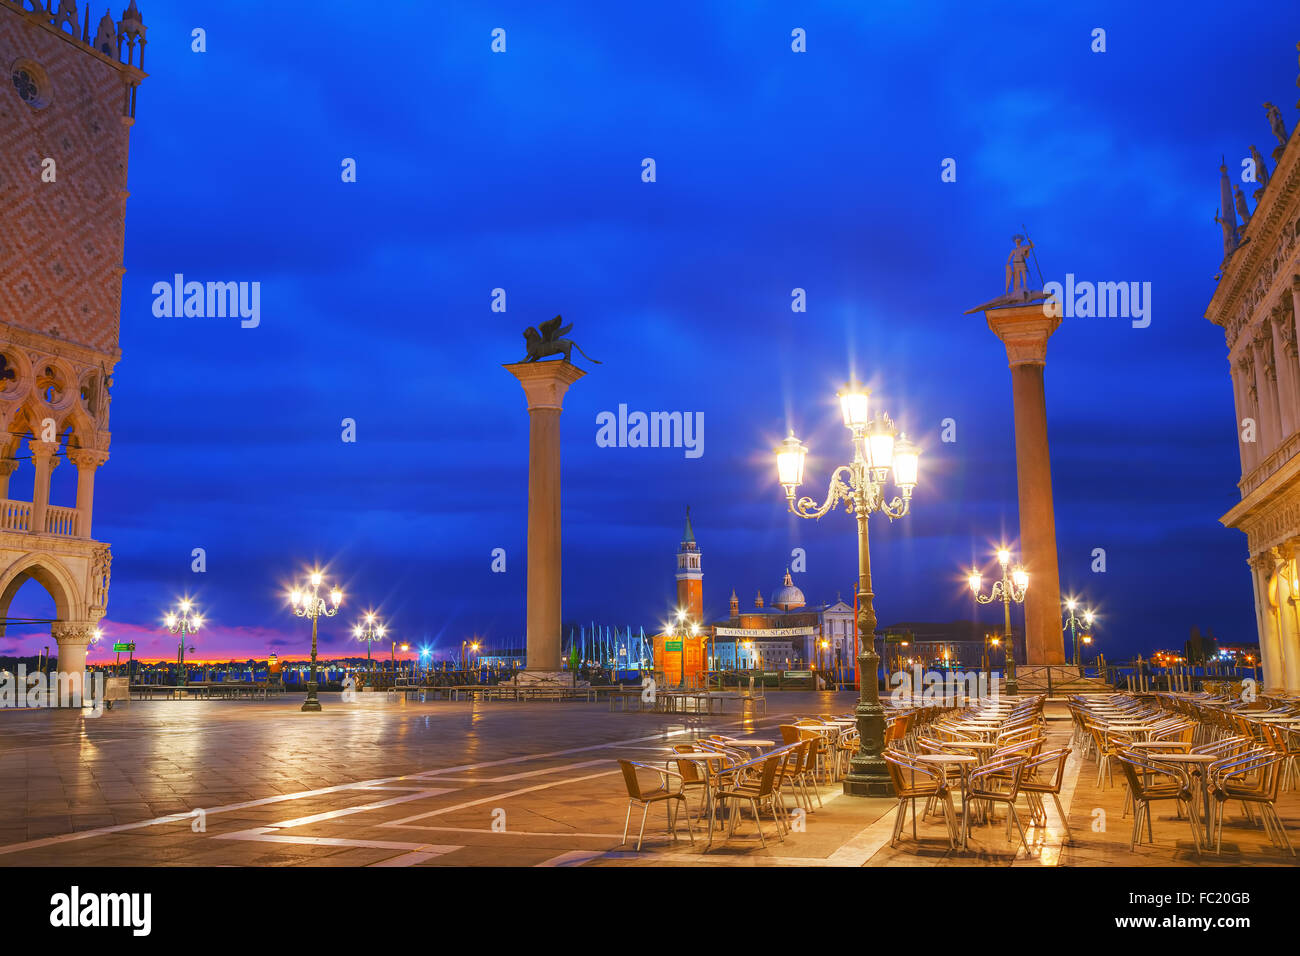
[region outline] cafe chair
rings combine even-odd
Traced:
[[[1145,819],[1148,841],[1154,841],[1151,818],[1151,804],[1172,799],[1178,809],[1186,808],[1197,855],[1201,853],[1200,828],[1188,779],[1173,769],[1150,762],[1131,751],[1119,750],[1113,756],[1125,778],[1134,807],[1134,820],[1130,840],[1130,852],[1141,839],[1142,824]]]
[[[653,803],[665,802],[668,819],[668,827],[675,842],[677,838],[676,824],[677,816],[676,808],[679,800],[684,807],[687,799],[681,788],[681,775],[672,771],[637,762],[620,759],[619,763],[628,792],[629,800],[623,836],[620,846],[627,844],[627,835],[633,806],[639,803],[643,806],[643,815],[636,850],[640,852],[648,811]],[[653,790],[642,787],[637,770],[645,770],[660,775],[661,781]],[[688,832],[692,845],[694,844],[693,829],[688,808],[687,813]],[[675,789],[670,786],[670,778],[676,778],[678,784]]]
[[[918,840],[916,800],[936,801],[943,806],[950,848],[956,848],[956,816],[951,793],[943,768],[919,761],[912,754],[897,750],[884,750],[881,755],[887,766],[893,785],[897,802],[895,823],[890,846],[896,847],[906,819],[908,803],[911,804],[913,839]]]

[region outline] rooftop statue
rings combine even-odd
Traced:
[[[1261,189],[1256,192],[1257,197],[1262,190],[1266,187],[1269,180],[1269,173],[1265,161],[1254,144],[1248,147],[1255,166],[1255,175]]]
[[[1035,246],[1032,240],[1028,240],[1026,235],[1018,234],[1013,237],[1014,246],[1008,256],[1005,266],[1005,283],[1003,295],[966,311],[967,314],[1013,305],[1021,305],[1049,298],[1049,294],[1043,291],[1029,289],[1027,259],[1033,252]],[[1040,269],[1040,283],[1042,278]]]
[[[563,362],[571,363],[571,349],[576,348],[583,357],[596,364],[603,364],[598,360],[591,358],[574,341],[560,337],[572,329],[572,323],[562,327],[562,317],[558,314],[553,319],[543,322],[537,327],[529,327],[523,333],[526,343],[526,355],[522,362],[534,362],[551,355],[563,354]]]
[[[1275,159],[1280,159],[1283,150],[1287,142],[1288,136],[1283,119],[1280,112],[1276,106],[1270,102],[1264,102],[1264,107],[1273,133],[1280,143],[1273,153]]]

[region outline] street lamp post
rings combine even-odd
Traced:
[[[917,482],[919,452],[903,435],[899,435],[889,417],[883,413],[872,420],[869,411],[870,389],[852,384],[838,394],[844,425],[850,430],[854,461],[833,470],[826,500],[820,506],[810,497],[795,498],[796,490],[802,482],[807,450],[792,433],[776,451],[779,482],[785,490],[789,510],[801,518],[820,519],[841,501],[856,516],[858,537],[858,628],[862,637],[859,657],[861,694],[855,713],[860,743],[858,753],[852,757],[843,785],[845,794],[860,796],[892,795],[893,789],[883,757],[886,716],[880,703],[877,674],[879,658],[875,650],[876,619],[871,580],[868,529],[868,516],[877,509],[893,520],[908,514],[912,492]],[[890,469],[901,494],[886,502],[883,486]]]
[[[178,644],[178,684],[184,687],[187,683],[187,676],[184,666],[184,654],[188,636],[197,632],[202,622],[202,617],[193,607],[189,599],[183,599],[179,604],[180,613],[170,612],[164,617],[164,623],[172,634],[178,634],[180,638]]]
[[[319,616],[333,616],[337,613],[342,600],[342,592],[336,586],[330,589],[330,600],[329,604],[318,594],[324,578],[319,570],[314,570],[309,576],[310,590],[296,587],[291,591],[290,598],[293,611],[297,616],[310,618],[312,626],[310,669],[310,678],[307,685],[307,696],[301,708],[302,712],[318,712],[322,709],[317,696],[317,652],[318,620]]]
[[[377,619],[374,612],[367,612],[363,622],[359,622],[354,626],[353,633],[355,638],[366,643],[367,651],[367,671],[373,670],[371,648],[373,643],[384,639],[386,632],[386,626]]]
[[[679,651],[679,686],[685,686],[685,639],[688,635],[693,638],[698,637],[701,625],[697,622],[691,621],[687,609],[678,608],[673,620],[663,625],[665,636],[677,638],[681,641],[681,647]],[[706,667],[706,686],[707,684],[707,665]]]
[[[1095,618],[1094,612],[1089,609],[1083,609],[1083,620],[1076,617],[1075,612],[1078,606],[1075,599],[1071,598],[1066,601],[1066,608],[1069,614],[1065,627],[1069,628],[1071,634],[1073,663],[1077,668],[1081,662],[1079,636],[1076,630],[1085,627],[1091,628]],[[1086,642],[1090,643],[1090,639],[1085,637]]]
[[[985,605],[1001,598],[1004,605],[1005,685],[1007,694],[1014,695],[1019,693],[1018,683],[1016,679],[1010,608],[1012,603],[1024,603],[1029,581],[1028,573],[1018,565],[1011,571],[1010,566],[1011,555],[1009,550],[1003,548],[996,552],[1002,574],[1001,580],[995,581],[988,596],[981,594],[981,573],[973,569],[968,576],[969,587],[978,603]]]

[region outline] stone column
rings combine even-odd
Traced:
[[[1239,383],[1242,395],[1242,419],[1249,418],[1254,421],[1253,442],[1241,442],[1244,462],[1243,477],[1254,471],[1261,461],[1262,424],[1260,420],[1258,398],[1253,366],[1253,351],[1248,343],[1236,361]],[[1239,420],[1238,427],[1240,435],[1242,428]]]
[[[57,680],[50,685],[51,697],[58,693],[61,703],[69,703],[72,696],[76,694],[78,707],[83,689],[83,678],[86,665],[87,650],[93,638],[95,622],[60,622],[51,625],[51,635],[58,647]]]
[[[1266,434],[1262,451],[1261,461],[1277,450],[1283,438],[1277,387],[1276,369],[1273,360],[1271,327],[1266,319],[1256,331],[1253,343],[1255,354],[1260,406]]]
[[[45,532],[46,511],[49,503],[50,481],[53,469],[58,465],[59,460],[55,455],[59,446],[54,442],[45,442],[33,439],[28,442],[33,458],[35,470],[31,524],[29,530],[33,533],[41,534]]]
[[[1274,690],[1282,687],[1284,680],[1284,667],[1277,625],[1278,621],[1277,610],[1270,599],[1270,584],[1274,562],[1270,555],[1265,554],[1256,556],[1250,560],[1255,597],[1262,675],[1262,687],[1266,690]]]
[[[561,460],[560,419],[563,399],[569,387],[586,373],[569,363],[561,361],[539,361],[503,365],[524,387],[530,421],[529,438],[529,480],[527,550],[527,670],[533,679],[561,674],[561,610],[562,590],[561,567]]]
[[[0,459],[0,499],[8,499],[8,493],[9,481],[12,474],[17,468],[18,462],[13,459]]]
[[[79,448],[68,450],[68,458],[77,466],[78,474],[76,507],[78,514],[77,537],[91,538],[95,472],[108,458],[108,453],[94,449]]]
[[[1026,663],[1058,666],[1065,663],[1058,567],[1043,378],[1047,341],[1062,320],[1041,303],[985,310],[988,325],[1006,347],[1012,377],[1022,560],[1031,577],[1024,606],[1026,626]]]
[[[1283,442],[1292,435],[1300,423],[1296,418],[1300,411],[1300,384],[1298,380],[1295,359],[1288,353],[1288,346],[1287,333],[1291,320],[1289,306],[1279,305],[1272,314],[1270,332],[1272,336],[1271,351],[1274,362],[1274,376],[1277,384],[1281,427],[1281,437]]]
[[[1283,559],[1283,563],[1277,567],[1278,581],[1277,589],[1279,622],[1278,627],[1282,661],[1282,680],[1278,683],[1288,692],[1300,691],[1300,596],[1291,589],[1290,571],[1297,552],[1291,544],[1278,550],[1277,557]]]

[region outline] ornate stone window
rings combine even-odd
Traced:
[[[42,68],[28,59],[19,59],[10,67],[11,83],[20,98],[34,109],[42,109],[49,105],[51,93],[51,86],[47,75]]]

